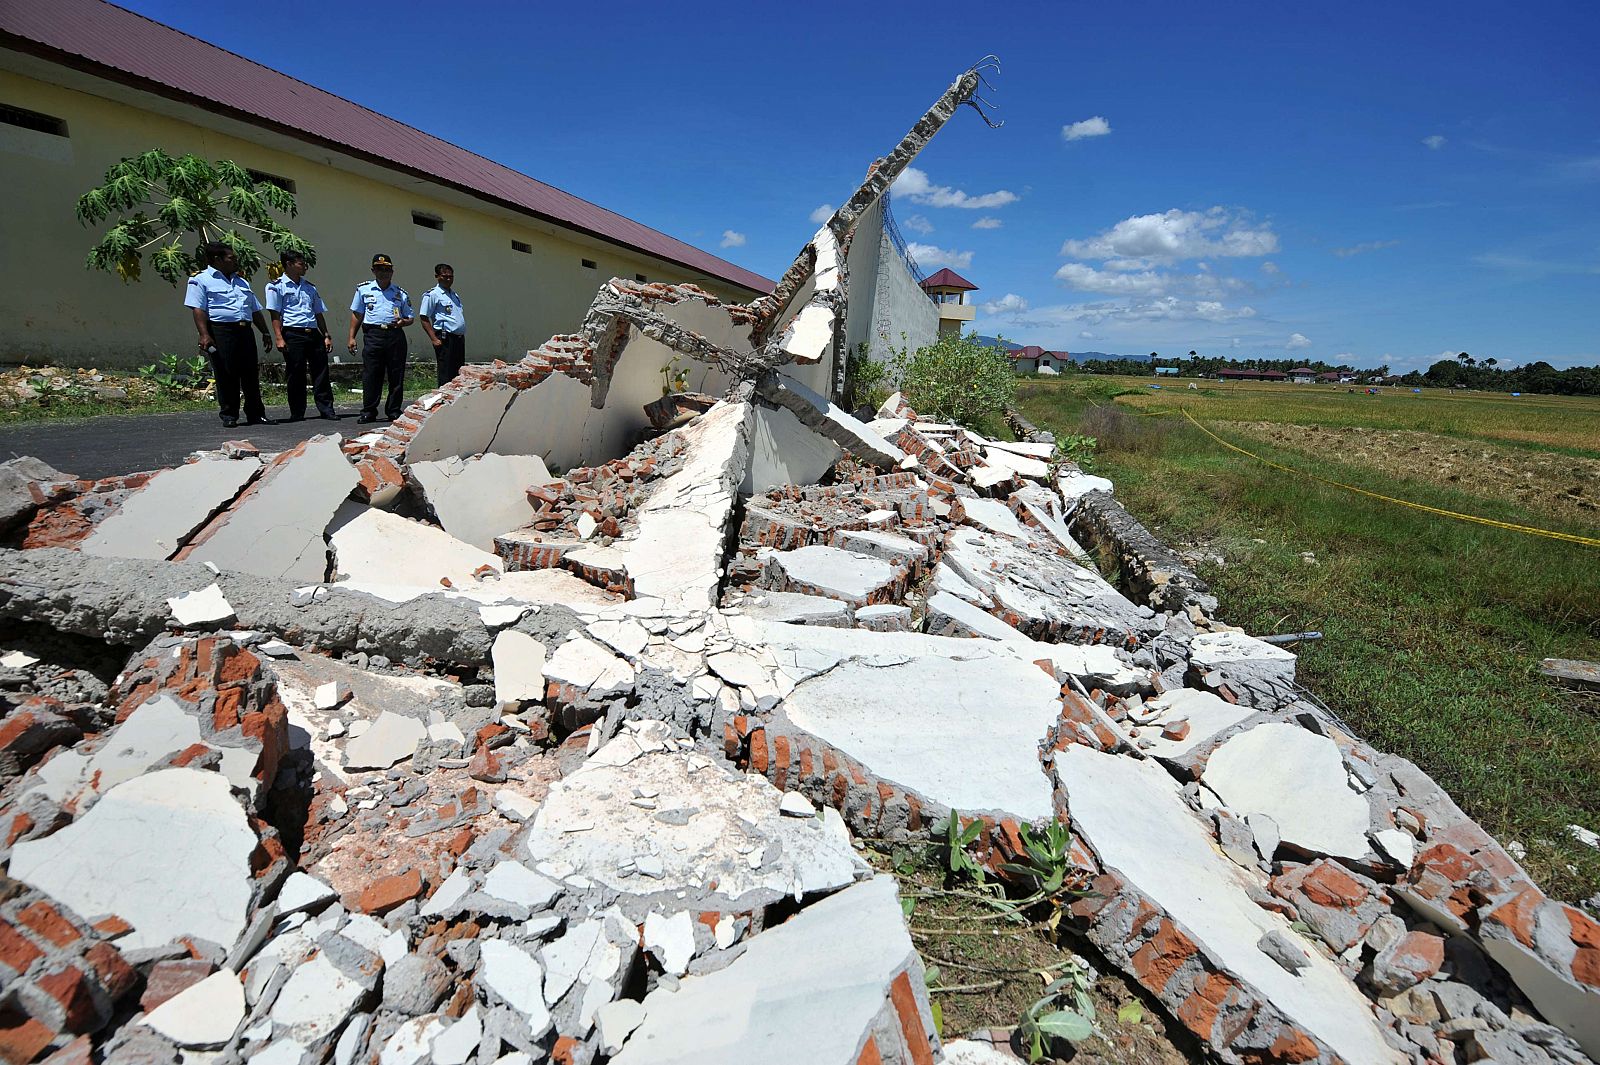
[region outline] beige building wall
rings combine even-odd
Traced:
[[[162,351],[192,355],[195,334],[182,293],[147,269],[143,281],[127,285],[114,275],[85,269],[84,258],[105,227],[83,228],[72,215],[77,196],[99,183],[107,166],[152,147],[220,159],[294,181],[300,214],[287,225],[317,246],[319,264],[309,273],[328,305],[336,352],[342,352],[353,288],[370,277],[370,255],[384,251],[396,261],[396,280],[417,302],[432,283],[432,264],[451,261],[468,314],[468,360],[516,359],[555,333],[575,330],[599,286],[613,276],[697,284],[730,302],[747,302],[754,294],[679,266],[514,212],[421,179],[9,50],[0,49],[0,102],[65,120],[66,138],[0,123],[0,284],[7,313],[0,315],[0,361],[124,367],[152,362]],[[427,359],[432,351],[418,325],[407,331],[414,356]],[[414,210],[443,219],[442,232],[413,224]],[[646,373],[659,393],[658,367],[633,367],[632,374]],[[251,279],[260,298],[266,279],[264,271]],[[512,250],[513,239],[531,246],[531,254]]]

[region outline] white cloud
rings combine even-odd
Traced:
[[[1240,338],[1234,336],[1231,340],[1230,347],[1236,349],[1241,346]]]
[[[973,251],[960,251],[912,241],[907,243],[907,250],[920,266],[929,269],[939,266],[946,266],[956,269],[964,269],[970,267],[973,256]]]
[[[1017,317],[1018,324],[1031,328],[1058,327],[1069,322],[1088,325],[1165,322],[1183,323],[1196,322],[1226,322],[1256,317],[1257,311],[1250,306],[1228,307],[1219,301],[1201,300],[1197,301],[1168,296],[1159,298],[1132,300],[1126,303],[1102,302],[1035,308]]]
[[[1264,261],[1260,267],[1262,272],[1269,275],[1276,275],[1281,271],[1276,263],[1271,261]]]
[[[1218,296],[1246,289],[1246,285],[1238,279],[1214,275],[1202,264],[1202,272],[1191,274],[1170,273],[1151,270],[1130,270],[1125,263],[1117,264],[1119,269],[1111,271],[1099,270],[1084,263],[1066,263],[1055,272],[1055,278],[1073,290],[1109,295],[1130,296],[1161,296],[1173,293],[1181,293],[1203,296]]]
[[[971,228],[985,230],[997,229],[1002,227],[1003,223],[999,218],[986,216],[978,219],[971,224]]]
[[[1062,127],[1062,138],[1068,142],[1107,135],[1112,132],[1109,122],[1100,116],[1095,116],[1088,119],[1072,123]]]
[[[892,187],[893,193],[904,197],[917,204],[938,208],[951,207],[970,209],[992,209],[1002,207],[1018,200],[1019,196],[1005,189],[974,196],[950,186],[934,185],[925,172],[915,167],[907,167],[896,180]]]
[[[1230,212],[1219,206],[1203,212],[1173,209],[1164,213],[1135,216],[1123,220],[1102,233],[1084,240],[1067,240],[1061,248],[1061,255],[1087,259],[1117,260],[1120,269],[1125,261],[1137,261],[1145,265],[1200,258],[1263,256],[1279,250],[1278,239],[1268,223],[1256,223],[1241,213]]]
[[[1010,317],[1027,310],[1030,303],[1023,297],[1014,293],[1007,293],[998,300],[987,301],[979,305],[979,309],[984,316],[1003,317]]]
[[[820,205],[810,213],[809,218],[812,223],[820,225],[827,222],[831,217],[835,210],[834,206],[830,204],[825,203]]]
[[[1303,334],[1298,332],[1292,333],[1285,345],[1286,349],[1302,349],[1312,346],[1312,341]]]
[[[1345,258],[1364,253],[1383,249],[1399,245],[1400,241],[1396,239],[1363,242],[1346,247],[1331,249],[1334,255],[1341,258]]]
[[[1434,134],[1423,138],[1421,143],[1431,150],[1439,150],[1447,143],[1447,139],[1444,135]]]
[[[914,214],[901,223],[904,228],[923,235],[927,235],[933,232],[935,227],[926,217],[920,214]]]
[[[745,234],[728,229],[723,232],[721,243],[721,247],[726,248],[739,247],[745,245],[747,239]]]
[[[1078,335],[1080,339],[1095,339],[1096,334],[1089,330],[1081,330]]]

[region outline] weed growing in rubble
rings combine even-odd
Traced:
[[[941,834],[934,837],[934,848],[941,869],[945,871],[947,881],[968,877],[981,885],[986,878],[983,867],[967,850],[983,833],[985,826],[983,821],[975,819],[963,826],[958,813],[953,809]]]
[[[157,362],[139,368],[139,376],[160,388],[164,393],[171,394],[209,390],[211,383],[208,361],[202,356],[183,358],[171,353],[163,353]]]
[[[1045,1059],[1057,1040],[1075,1044],[1087,1039],[1095,1033],[1096,1008],[1090,993],[1097,975],[1082,958],[1072,957],[1067,960],[1065,974],[1050,983],[1042,996],[1023,1013],[1018,1025],[1030,1062],[1036,1063]]]

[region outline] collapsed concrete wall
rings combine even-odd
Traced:
[[[1099,575],[1086,551],[1111,485],[1057,461],[1049,440],[1003,441],[921,418],[897,396],[863,424],[790,371],[823,366],[849,328],[841,237],[977,82],[968,71],[813,240],[769,300],[731,309],[688,287],[607,285],[580,333],[556,338],[518,364],[473,369],[380,434],[315,440],[279,456],[206,457],[179,470],[87,483],[24,463],[6,490],[15,549],[0,555],[0,622],[26,644],[0,657],[0,856],[14,885],[0,901],[0,1051],[10,1061],[232,1060],[420,1065],[720,1061],[933,1063],[946,1057],[892,879],[871,876],[851,837],[914,841],[953,818],[985,824],[979,857],[999,871],[1022,850],[1024,826],[1057,823],[1070,831],[1071,924],[1223,1062],[1582,1062],[1600,1050],[1600,923],[1550,897],[1422,771],[1355,738],[1294,686],[1295,656],[1223,625],[1187,576],[1159,573],[1160,543],[1120,521],[1115,535],[1158,561],[1119,589]],[[628,359],[670,351],[727,378],[726,399],[674,399],[638,446],[618,428],[651,419],[629,383]],[[454,479],[503,497],[463,511],[449,495]],[[208,487],[173,507],[173,484]]]

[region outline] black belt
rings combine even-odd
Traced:
[[[321,331],[313,327],[297,327],[283,326],[282,328],[285,333],[318,334]]]
[[[382,331],[397,330],[403,328],[397,324],[364,324],[361,327],[363,331]]]
[[[210,325],[217,327],[240,327],[248,329],[252,323],[248,321],[230,321],[208,320]]]

